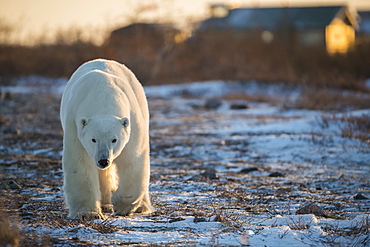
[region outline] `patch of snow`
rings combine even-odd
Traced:
[[[65,78],[51,78],[43,76],[26,76],[24,77],[14,78],[12,83],[8,86],[1,86],[0,91],[4,92],[8,92],[24,94],[35,93],[48,93],[56,95],[61,95],[66,85],[68,80]]]
[[[141,245],[145,244],[168,245],[200,245],[225,246],[229,245],[274,246],[325,246],[328,242],[333,245],[344,246],[360,242],[368,236],[360,232],[356,235],[340,236],[341,232],[347,232],[354,228],[368,227],[369,213],[368,201],[357,202],[352,199],[356,192],[369,193],[370,156],[368,148],[360,141],[341,137],[340,126],[335,124],[322,128],[315,123],[322,112],[303,110],[287,110],[264,103],[250,103],[248,109],[231,111],[226,100],[219,109],[211,111],[195,110],[194,106],[204,105],[205,98],[217,98],[229,93],[238,93],[295,97],[299,92],[299,88],[288,89],[282,85],[268,85],[251,82],[238,83],[219,81],[145,87],[152,113],[151,124],[152,150],[151,154],[152,178],[149,191],[157,206],[170,205],[165,211],[150,216],[110,217],[108,221],[94,220],[94,224],[105,224],[117,229],[111,233],[102,233],[82,224],[65,227],[23,225],[22,229],[40,234],[49,234],[53,236],[63,236],[67,240],[74,238],[96,245]],[[337,201],[346,203],[343,215],[349,219],[340,220],[309,215],[295,215],[296,210],[308,201],[316,200],[323,203]],[[62,154],[50,148],[28,149],[0,146],[0,152],[16,154],[20,156],[29,154],[43,156]],[[35,189],[20,192],[45,203],[56,200],[62,200],[62,191],[53,192],[48,189]],[[50,79],[34,77],[34,84],[28,82],[31,78],[19,80],[19,87],[4,89],[15,92],[33,92],[35,86],[51,83]],[[3,170],[14,170],[13,176],[33,178],[38,170],[33,170],[24,174],[22,164],[12,161],[0,160],[4,166]],[[216,213],[198,223],[193,213],[188,213],[187,205],[195,202],[200,206],[199,213],[206,209]],[[214,168],[220,177],[216,182],[199,175],[207,168]],[[44,91],[60,95],[67,80],[55,81],[55,88]],[[237,222],[238,227],[231,227],[228,221],[215,223],[215,214],[221,211],[232,223]],[[258,211],[258,203],[269,200],[272,210]],[[63,171],[59,168],[47,175],[61,181]],[[231,197],[221,198],[216,192],[220,187]],[[259,168],[251,173],[243,174],[240,170],[251,167]],[[272,171],[280,171],[284,177],[268,177]],[[349,113],[354,115],[370,114],[369,109]],[[189,94],[200,99],[188,99],[181,96]],[[328,204],[326,210],[342,206]],[[240,206],[241,202],[250,204],[250,208]],[[37,166],[37,161],[29,161],[28,165]],[[335,233],[328,231],[328,227],[339,232]],[[238,189],[240,194],[232,196]],[[278,198],[277,193],[285,195]]]
[[[204,82],[195,82],[191,83],[170,85],[150,86],[145,87],[145,92],[148,97],[160,97],[158,98],[180,97],[188,94],[204,98],[218,98],[230,94],[262,95],[275,96],[291,96],[292,99],[298,96],[301,91],[301,87],[292,87],[282,83],[278,84],[269,84],[253,81],[238,82],[226,81],[206,81]]]
[[[370,78],[366,80],[365,83],[366,88],[370,89]]]
[[[309,226],[313,224],[314,225],[320,221],[313,215],[294,215],[286,217],[285,217],[278,215],[274,217],[274,218],[266,220],[261,223],[261,225],[270,226],[277,226],[292,225],[296,225]]]

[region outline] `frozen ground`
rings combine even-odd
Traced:
[[[60,93],[66,81],[60,80],[54,81],[52,87],[47,79],[36,79],[35,83],[43,92],[32,86],[33,95],[23,93],[30,92],[29,83],[20,81],[21,87],[4,87],[2,91],[17,90],[22,94],[15,94],[12,100],[3,99],[0,103],[0,149],[1,209],[15,221],[19,221],[21,241],[24,245],[42,244],[46,242],[56,246],[73,245],[87,246],[92,244],[103,246],[128,245],[245,246],[370,246],[370,223],[370,190],[370,151],[368,142],[341,136],[341,130],[343,124],[335,121],[325,124],[320,123],[323,112],[303,110],[286,110],[279,104],[260,103],[242,100],[225,100],[225,94],[245,93],[251,95],[263,95],[273,98],[299,98],[300,88],[288,88],[283,85],[260,85],[256,83],[227,83],[222,81],[198,83],[183,85],[146,87],[151,115],[151,181],[150,192],[156,212],[148,216],[110,217],[105,221],[79,221],[66,219],[67,211],[63,203],[61,159],[62,135],[58,117]],[[370,109],[346,113],[352,115],[370,114]],[[248,106],[244,109],[233,110],[233,105]],[[314,210],[303,211],[309,204]]]

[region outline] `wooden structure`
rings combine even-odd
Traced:
[[[212,17],[200,23],[198,31],[215,30],[220,31],[225,30],[237,32],[252,33],[259,33],[262,42],[268,42],[278,41],[287,43],[288,45],[313,47],[316,46],[321,46],[325,47],[328,53],[345,53],[354,44],[355,38],[355,31],[358,27],[356,16],[345,6],[320,6],[318,7],[295,7],[273,8],[243,8],[229,9],[228,14],[224,17]]]

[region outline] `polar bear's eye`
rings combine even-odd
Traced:
[[[96,143],[96,140],[94,139],[91,140],[93,141],[91,142]]]
[[[118,140],[114,139],[113,138],[112,143],[116,143],[117,141]]]

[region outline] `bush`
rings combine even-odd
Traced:
[[[69,77],[77,67],[86,61],[100,57],[117,60],[126,64],[131,68],[143,84],[176,83],[209,80],[234,80],[238,81],[253,80],[268,82],[281,82],[326,88],[334,88],[367,91],[364,85],[365,79],[370,78],[370,59],[367,55],[370,51],[370,41],[363,42],[355,46],[348,54],[331,56],[327,54],[323,47],[312,48],[289,46],[281,42],[261,43],[259,32],[240,33],[212,31],[202,32],[181,43],[175,43],[175,37],[178,33],[169,27],[172,33],[170,40],[159,35],[150,35],[151,39],[144,38],[140,44],[136,42],[120,42],[120,38],[116,37],[113,43],[110,36],[102,47],[83,39],[78,30],[68,30],[64,33],[60,33],[54,44],[41,44],[36,46],[0,45],[0,77],[38,74],[53,77]],[[143,29],[130,29],[130,36],[137,30],[142,37]],[[156,29],[150,28],[151,33]],[[155,45],[148,46],[148,42]]]
[[[74,70],[84,62],[101,56],[100,49],[99,47],[91,43],[83,43],[77,42],[73,44],[45,44],[32,47],[22,46],[0,45],[0,76],[12,76],[35,75],[43,75],[51,77],[69,77],[74,71]]]
[[[369,70],[370,60],[366,55],[370,50],[370,42],[354,47],[351,52],[346,55],[338,55],[332,56],[328,55],[323,47],[291,47],[280,42],[267,44],[260,41],[258,33],[238,34],[230,32],[223,32],[209,31],[197,35],[183,44],[176,47],[172,55],[172,59],[168,61],[167,66],[163,66],[162,76],[170,72],[178,78],[188,78],[188,80],[210,80],[214,79],[233,80],[255,80],[267,82],[283,82],[324,88],[331,87],[343,89],[364,90],[363,83],[365,79],[370,77]],[[171,72],[165,69],[171,67]]]

